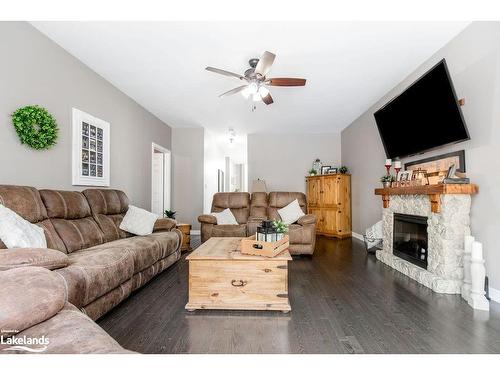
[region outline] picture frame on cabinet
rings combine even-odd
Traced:
[[[328,170],[332,168],[331,166],[322,166],[321,169],[321,173],[322,175],[327,174]]]
[[[338,168],[329,168],[327,172],[327,174],[337,174],[338,172]]]

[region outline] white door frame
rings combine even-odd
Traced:
[[[153,193],[154,187],[153,180],[154,176],[153,155],[155,152],[155,150],[163,153],[164,157],[164,178],[168,178],[168,183],[164,183],[164,200],[163,198],[164,206],[164,210],[171,210],[171,183],[172,185],[171,176],[171,151],[164,147],[152,142],[151,155],[151,204],[150,209],[153,210]]]

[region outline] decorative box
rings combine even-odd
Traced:
[[[273,242],[260,241],[256,239],[256,235],[250,237],[241,239],[241,253],[249,255],[258,255],[266,257],[274,257],[281,253],[289,247],[289,236],[285,235],[281,240]]]

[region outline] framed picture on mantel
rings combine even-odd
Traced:
[[[431,185],[436,184],[446,176],[449,168],[454,164],[456,168],[456,172],[466,173],[465,156],[465,150],[461,150],[419,160],[405,163],[405,170],[410,170],[414,171],[419,169],[426,171],[427,176]]]
[[[107,122],[73,107],[72,115],[72,184],[84,186],[110,186],[110,124]]]

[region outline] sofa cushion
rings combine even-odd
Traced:
[[[247,235],[247,229],[245,224],[240,224],[242,225],[214,225],[212,229],[212,233],[211,237],[246,237]]]
[[[297,198],[290,203],[286,206],[282,208],[277,210],[284,224],[289,225],[294,223],[298,221],[301,217],[305,216],[305,214],[302,210],[297,200]]]
[[[0,272],[0,332],[5,335],[23,330],[50,318],[62,309],[66,301],[66,292],[65,285],[60,276],[46,269],[38,267],[23,267]]]
[[[256,192],[251,194],[251,198],[250,213],[250,217],[253,218],[266,219],[267,217],[268,198],[268,194],[264,192]]]
[[[110,336],[100,327],[88,317],[83,314],[68,302],[61,311],[51,319],[36,325],[22,332],[22,334],[28,337],[38,337],[45,336],[50,340],[46,350],[42,353],[55,354],[91,354],[134,353],[124,349]]]
[[[26,186],[4,185],[0,185],[0,203],[14,211],[26,220],[32,223],[36,223],[48,218],[46,210],[39,193],[35,188]]]
[[[97,223],[91,215],[91,210],[85,197],[81,192],[72,191],[40,190],[40,195],[47,210],[47,213],[57,233],[64,243],[68,253],[87,248],[104,242],[104,235]]]
[[[44,229],[48,248],[59,250],[66,253],[66,248],[49,219],[48,218],[46,209],[40,196],[39,191],[32,187],[9,185],[0,185],[0,203],[12,210],[31,223],[38,225]],[[0,249],[6,248],[5,244],[0,241]]]
[[[119,240],[99,245],[87,250],[91,251],[109,248],[118,247],[125,249],[130,252],[133,258],[134,268],[134,274],[143,270],[160,260],[167,257],[178,249],[180,245],[180,237],[177,231],[171,231],[167,232],[159,232],[144,236],[138,236]]]
[[[226,209],[229,208],[237,220],[238,224],[245,224],[248,220],[250,209],[250,197],[249,193],[241,192],[236,193],[216,193],[213,198],[211,212],[221,212]]]
[[[131,251],[121,246],[117,246],[91,250],[87,249],[74,252],[68,255],[69,263],[67,267],[53,271],[63,276],[66,281],[68,288],[68,301],[78,307],[82,307],[115,288],[132,277],[134,269],[134,259]]]
[[[35,248],[19,248],[15,249],[0,249],[0,271],[4,271],[10,269],[31,266],[36,266],[46,268],[50,270],[64,267],[68,265],[68,257],[59,251],[51,249]]]
[[[41,227],[31,223],[19,215],[14,211],[0,204],[0,238],[5,245],[9,248],[25,248],[29,247],[46,248],[47,244],[44,231]]]
[[[216,217],[216,224],[219,225],[238,225],[238,222],[237,222],[235,217],[232,212],[231,209],[228,208],[220,212],[214,212],[209,215]]]
[[[121,222],[128,209],[129,201],[125,193],[119,190],[107,189],[88,189],[83,191],[83,193],[87,199],[94,218],[104,233],[106,242],[115,240],[132,236],[119,228]]]
[[[132,233],[136,235],[147,235],[152,233],[156,221],[159,217],[157,215],[146,210],[129,204],[129,208],[123,219],[120,224],[119,228],[127,232]]]
[[[271,192],[269,194],[268,217],[271,220],[280,219],[280,214],[279,216],[278,210],[286,206],[292,202],[297,199],[300,207],[305,214],[307,211],[306,197],[304,193],[298,192]]]
[[[81,192],[73,191],[63,191],[42,189],[44,190],[40,190],[40,195],[46,208],[48,217],[51,218],[57,218],[70,220],[71,219],[82,219],[91,216],[91,211],[88,203],[85,197]]]

